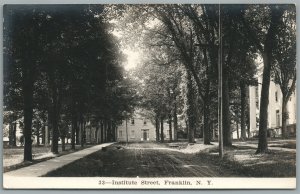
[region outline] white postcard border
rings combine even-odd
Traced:
[[[296,189],[296,178],[251,178],[247,177],[243,178],[239,177],[233,178],[191,178],[187,177],[175,178],[168,177],[162,178],[133,178],[123,177],[125,178],[117,177],[88,177],[84,178],[80,177],[23,177],[5,176],[4,174],[3,181],[3,187],[6,189],[33,189],[31,188],[40,189]]]

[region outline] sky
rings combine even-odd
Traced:
[[[127,56],[127,60],[124,64],[124,66],[125,70],[129,70],[135,68],[141,61],[141,53],[130,48],[126,48],[121,51]]]
[[[122,45],[121,51],[124,53],[127,59],[128,60],[123,63],[125,70],[127,70],[127,71],[136,67],[141,61],[141,53],[134,49],[129,46],[126,46]],[[111,32],[119,39],[122,39],[122,32],[115,30]]]

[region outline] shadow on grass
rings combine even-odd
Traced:
[[[277,151],[272,150],[268,153],[264,154],[255,154],[256,149],[251,147],[246,146],[242,146],[235,149],[231,148],[225,148],[225,153],[224,158],[220,159],[217,152],[217,148],[208,153],[199,153],[199,157],[203,157],[217,165],[221,168],[225,168],[229,170],[234,171],[235,173],[249,177],[296,177],[296,153],[291,152]]]

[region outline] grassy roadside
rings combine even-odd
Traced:
[[[218,151],[218,142],[214,142],[212,146],[206,145],[208,146],[203,145],[201,141],[198,143],[189,145],[187,142],[176,142],[167,144],[170,148],[172,144],[178,145],[173,149],[180,149],[184,153],[190,153],[187,151],[192,150],[192,153],[195,153],[201,158],[208,162],[211,162],[216,165],[221,169],[226,169],[242,176],[251,177],[296,177],[296,139],[269,139],[269,153],[263,154],[255,154],[257,145],[257,139],[249,139],[251,140],[243,141],[235,140],[232,147],[224,147],[224,157],[220,159]]]
[[[23,159],[23,147],[4,148],[3,151],[3,173],[29,166],[35,164],[48,160],[53,158],[58,157],[85,149],[92,146],[93,145],[86,145],[83,147],[79,146],[81,145],[76,145],[76,149],[72,150],[70,145],[67,145],[65,151],[62,151],[60,146],[59,150],[59,154],[52,154],[51,150],[51,146],[33,146],[32,150],[33,156],[33,161],[29,162],[30,161],[24,162]]]
[[[296,151],[286,151],[272,150],[268,153],[264,154],[255,154],[256,149],[250,147],[241,147],[225,148],[225,153],[224,158],[220,159],[217,149],[213,149],[208,152],[202,152],[198,153],[198,156],[217,165],[221,168],[230,170],[238,174],[248,177],[296,177]]]

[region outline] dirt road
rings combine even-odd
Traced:
[[[121,177],[201,177],[220,177],[224,176],[228,177],[233,176],[238,176],[233,173],[223,170],[222,171],[219,167],[212,164],[207,160],[199,155],[193,154],[186,154],[174,151],[162,144],[148,143],[135,143],[127,145],[124,144],[115,144],[109,147],[105,150],[99,151],[55,171],[49,173],[47,176],[69,176],[73,177],[82,176]]]

